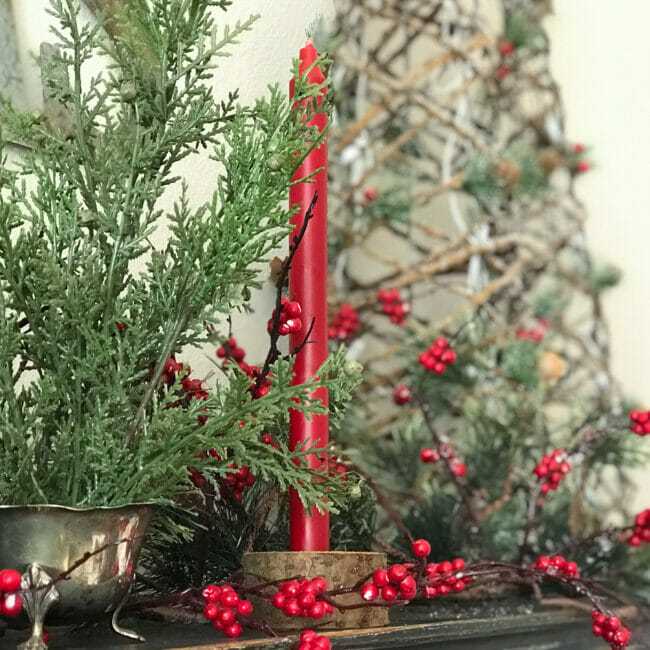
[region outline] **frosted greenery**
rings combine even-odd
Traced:
[[[335,509],[341,498],[341,485],[293,462],[307,450],[290,453],[284,443],[278,450],[259,441],[264,428],[286,417],[288,407],[322,413],[323,407],[308,398],[315,385],[327,385],[333,403],[343,406],[360,377],[345,373],[345,355],[333,355],[314,381],[291,387],[291,359],[281,359],[273,366],[272,391],[262,399],[252,400],[249,377],[234,369],[206,401],[194,400],[188,409],[166,408],[177,399],[178,383],[166,393],[160,385],[164,362],[183,347],[205,341],[204,321],[221,322],[234,310],[245,308],[249,289],[258,284],[259,265],[288,234],[290,214],[285,207],[292,176],[315,138],[303,125],[312,108],[291,111],[287,95],[274,86],[252,106],[238,106],[235,92],[214,98],[208,78],[219,57],[225,56],[255,21],[254,17],[231,28],[220,25],[226,0],[132,0],[111,25],[111,39],[101,24],[81,21],[79,0],[52,0],[51,11],[56,19],[53,56],[42,62],[45,89],[66,111],[69,129],[59,128],[40,115],[19,113],[3,100],[0,112],[3,139],[24,142],[31,150],[13,167],[4,158],[0,170],[0,344],[0,493],[5,504],[56,503],[79,506],[115,505],[130,502],[167,502],[189,487],[187,465],[205,471],[209,479],[224,474],[229,463],[246,464],[261,479],[297,488],[307,503]],[[176,176],[176,164],[200,148],[208,148],[220,169],[211,200],[196,207],[183,180]],[[169,185],[181,185],[180,197],[168,213],[160,208],[160,197]],[[163,247],[155,247],[150,238],[157,226],[166,221],[171,233]],[[299,78],[295,98],[310,98],[320,90]],[[104,72],[90,79],[89,62],[102,55]],[[224,460],[194,456],[214,447]],[[136,261],[144,266],[143,272],[131,272]],[[198,415],[208,417],[205,426],[197,426]]]

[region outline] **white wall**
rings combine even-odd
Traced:
[[[612,369],[627,395],[636,398],[646,409],[650,409],[650,193],[648,153],[650,149],[650,44],[647,33],[650,22],[650,2],[646,0],[556,0],[555,13],[547,22],[550,37],[552,70],[561,87],[567,116],[568,138],[594,146],[595,169],[579,180],[577,190],[586,205],[589,217],[586,226],[589,244],[594,254],[614,263],[624,271],[624,279],[621,285],[607,294],[604,300],[605,314],[611,330]],[[650,502],[650,468],[644,473],[638,472],[639,489],[634,499],[635,509],[647,508]],[[639,440],[639,448],[649,450],[650,439]]]

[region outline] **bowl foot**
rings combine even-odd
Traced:
[[[131,591],[132,583],[131,583],[126,593],[112,615],[111,624],[113,631],[122,636],[141,642],[145,642],[147,638],[134,631],[119,625],[118,620],[119,615],[129,596]]]
[[[43,624],[46,615],[51,606],[59,600],[60,596],[51,577],[38,563],[31,563],[22,577],[21,588],[23,595],[23,606],[32,624],[32,633],[28,640],[18,646],[18,650],[47,650],[47,645],[43,640]]]

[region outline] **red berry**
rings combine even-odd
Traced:
[[[454,583],[451,587],[452,591],[457,592],[463,591],[465,588],[465,582],[462,580],[458,580],[454,582]]]
[[[412,598],[413,596],[408,596],[412,593],[414,595],[416,590],[416,583],[414,578],[409,575],[400,583],[399,588],[401,595],[406,598],[410,597]]]
[[[331,650],[331,642],[324,636],[319,636],[314,643],[314,650]]]
[[[298,602],[303,609],[308,608],[315,604],[316,600],[315,594],[310,592],[306,592],[300,594],[298,598]]]
[[[577,576],[578,572],[578,567],[576,563],[572,561],[569,561],[564,565],[562,570],[566,575],[571,576]]]
[[[413,542],[412,547],[413,554],[418,557],[426,557],[430,554],[431,550],[431,546],[425,539],[420,539]]]
[[[285,602],[283,609],[284,614],[289,617],[293,617],[300,616],[302,610],[296,598],[291,598]]]
[[[620,646],[625,646],[629,642],[631,634],[629,629],[625,627],[621,627],[618,631],[615,632],[613,639],[614,642]]]
[[[620,620],[614,616],[609,616],[606,620],[604,625],[605,629],[613,632],[619,629],[621,626]]]
[[[22,610],[23,600],[21,595],[17,593],[10,593],[6,594],[2,603],[2,613],[8,616],[15,616],[19,614]]]
[[[274,594],[272,603],[274,607],[278,609],[282,609],[286,603],[286,599],[285,595],[281,592],[278,592]]]
[[[556,555],[551,558],[551,565],[558,569],[562,569],[567,561],[560,555]]]
[[[309,617],[317,619],[322,618],[325,614],[324,604],[320,602],[316,602],[310,607],[309,612]]]
[[[583,152],[585,148],[583,144],[579,143],[576,143],[573,147],[573,152],[577,154],[579,154]]]
[[[465,566],[465,561],[461,558],[457,558],[452,561],[452,569],[456,571],[462,570]]]
[[[0,592],[12,592],[16,591],[20,588],[22,579],[21,575],[18,571],[11,569],[5,569],[0,572]]]
[[[210,584],[203,588],[202,593],[203,599],[207,602],[214,603],[218,602],[221,596],[222,589],[216,585]]]
[[[317,591],[323,591],[327,590],[328,586],[327,580],[323,577],[322,576],[318,576],[312,580],[312,584],[316,587]]]
[[[448,349],[443,352],[441,357],[441,361],[447,364],[450,364],[455,362],[457,358],[456,352],[452,349]]]
[[[310,643],[316,640],[318,637],[317,633],[313,630],[309,629],[304,631],[303,631],[300,636],[300,641]]]
[[[603,627],[595,623],[592,627],[592,632],[594,636],[602,636],[604,632],[604,631]]]
[[[373,583],[378,587],[383,587],[389,584],[390,581],[388,575],[388,571],[385,569],[376,569],[373,574]]]
[[[296,581],[288,581],[283,583],[280,587],[281,591],[288,597],[292,598],[297,597],[300,592],[300,584]]]
[[[397,405],[401,405],[409,403],[411,401],[412,397],[411,391],[409,387],[405,385],[398,385],[394,390],[393,397],[394,401]]]
[[[452,471],[455,477],[464,477],[467,473],[467,468],[465,464],[461,462],[456,462],[452,467]]]
[[[421,461],[426,463],[431,462],[437,462],[439,455],[437,451],[431,448],[425,448],[420,451],[420,457]]]
[[[426,565],[425,570],[426,575],[429,577],[436,575],[438,572],[438,564],[432,563],[430,563]]]
[[[389,581],[393,584],[399,584],[408,574],[408,570],[402,564],[396,564],[391,566],[388,570],[388,577]]]
[[[438,585],[437,590],[439,595],[446,595],[450,593],[450,587],[444,584],[439,586]]]
[[[438,337],[434,342],[434,346],[441,349],[444,349],[448,347],[448,340],[444,337]]]
[[[507,77],[507,76],[511,74],[512,70],[509,66],[503,65],[499,65],[496,70],[496,75],[499,80],[501,80]]]
[[[437,594],[437,590],[436,588],[432,586],[426,585],[423,589],[423,595],[427,598],[432,598],[436,596]]]
[[[225,634],[229,637],[239,637],[242,633],[242,628],[240,624],[236,622],[232,623],[232,624],[227,626],[224,630]]]
[[[449,561],[444,561],[438,565],[438,573],[443,575],[446,574],[450,573],[452,570],[452,565]]]
[[[379,594],[379,591],[376,585],[372,583],[369,583],[364,585],[361,589],[361,597],[366,601],[371,601],[377,598]]]
[[[593,609],[591,613],[592,620],[598,625],[603,626],[605,622],[607,617],[604,613],[599,611],[595,609]]]
[[[551,559],[547,556],[541,556],[537,559],[536,564],[536,568],[540,570],[545,571],[549,568],[551,564]]]
[[[236,614],[232,609],[228,608],[224,608],[219,611],[217,617],[224,626],[226,626],[234,622],[236,618]]]
[[[379,195],[379,191],[377,187],[373,186],[367,186],[364,191],[364,195],[367,201],[370,202],[374,201]]]
[[[446,368],[446,364],[441,362],[438,362],[433,365],[433,370],[435,374],[442,374],[445,372]]]
[[[501,56],[505,57],[511,54],[515,51],[515,46],[511,41],[505,40],[500,43],[499,48]]]
[[[204,608],[203,613],[206,619],[211,620],[215,619],[219,611],[219,606],[215,603],[207,603]]]
[[[219,601],[222,606],[227,607],[236,607],[239,601],[239,596],[233,591],[227,591],[221,595],[220,601]]]
[[[238,613],[244,615],[248,615],[252,613],[253,607],[251,603],[247,600],[241,600],[237,606]]]
[[[391,585],[387,585],[381,588],[381,595],[384,601],[392,601],[396,599],[398,593],[396,588]]]
[[[581,173],[583,173],[589,171],[591,167],[590,163],[588,161],[582,160],[577,163],[575,167],[576,172]]]

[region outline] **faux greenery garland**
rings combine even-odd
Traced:
[[[189,487],[188,464],[212,478],[227,473],[229,464],[246,465],[257,475],[298,489],[305,503],[335,509],[343,486],[295,462],[309,450],[276,449],[259,441],[266,425],[286,422],[289,406],[311,413],[323,412],[323,406],[308,397],[315,386],[326,385],[337,408],[346,402],[359,377],[345,373],[345,355],[332,355],[313,382],[292,387],[291,358],[273,364],[270,393],[254,400],[249,377],[234,369],[206,400],[193,400],[188,408],[171,408],[180,389],[180,379],[167,391],[160,380],[166,361],[182,348],[206,341],[204,321],[220,323],[234,310],[245,309],[249,288],[259,285],[258,267],[288,235],[290,212],[284,207],[292,177],[315,134],[303,126],[312,109],[291,110],[289,98],[275,86],[251,108],[236,105],[236,92],[217,102],[208,83],[215,62],[252,24],[254,17],[232,29],[218,27],[214,15],[229,4],[224,0],[134,0],[111,18],[110,39],[101,21],[90,24],[80,20],[78,0],[53,0],[56,46],[42,65],[46,92],[69,115],[68,129],[61,129],[40,115],[18,113],[4,100],[0,112],[3,137],[30,144],[33,148],[13,166],[4,157],[0,171],[0,348],[0,493],[7,504],[52,503],[79,506],[102,506],[136,502],[167,503]],[[175,165],[201,147],[209,149],[219,168],[211,201],[195,206],[184,182],[176,176]],[[168,185],[182,184],[181,196],[167,213],[159,201]],[[169,223],[169,238],[162,249],[151,242],[150,235],[163,223]],[[314,96],[320,90],[298,79],[296,100]],[[98,57],[106,64],[98,76],[88,78],[89,63]],[[197,454],[214,447],[220,457],[197,458]]]

